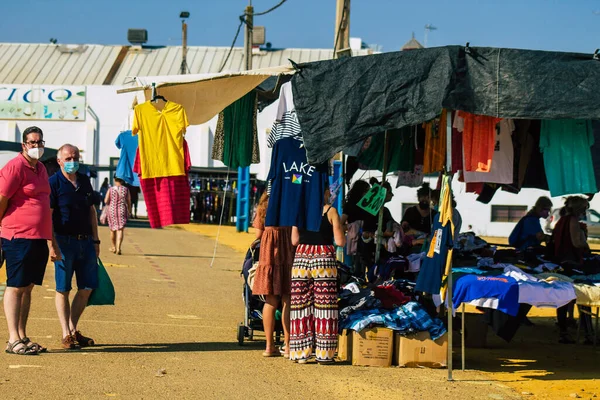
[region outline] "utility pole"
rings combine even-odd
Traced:
[[[350,47],[350,0],[336,0],[336,16],[335,25],[334,48],[334,58],[338,58],[340,50],[347,49]]]
[[[245,10],[245,20],[244,53],[244,62],[245,70],[252,70],[252,50],[253,44],[252,40],[253,22],[253,16],[254,10],[251,4],[251,0]]]
[[[180,13],[180,17],[182,20],[182,60],[179,73],[183,75],[187,73],[187,26],[186,19],[190,17],[190,13],[186,11]]]

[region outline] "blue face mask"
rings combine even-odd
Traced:
[[[67,161],[65,162],[64,163],[64,171],[68,174],[72,174],[77,172],[79,168],[79,162],[77,161]]]

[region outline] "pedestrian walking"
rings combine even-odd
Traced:
[[[109,184],[108,178],[105,178],[100,188],[101,204],[102,208],[106,205],[105,198],[109,189],[110,185]]]
[[[119,178],[115,178],[115,185],[108,190],[104,200],[108,210],[106,215],[110,231],[112,248],[111,246],[110,251],[119,255],[121,254],[121,250],[124,234],[124,229],[128,218],[131,214],[131,198],[130,193],[123,180]]]
[[[48,258],[48,241],[52,236],[52,224],[50,206],[50,189],[47,172],[43,164],[39,162],[44,152],[43,131],[39,128],[34,126],[26,129],[23,133],[22,152],[4,166],[0,172],[0,208],[1,242],[6,258],[7,286],[4,296],[4,308],[9,336],[6,352],[11,354],[26,355],[35,355],[47,349],[31,341],[27,335],[27,322],[31,304],[31,294],[34,286],[42,284]]]
[[[54,235],[49,255],[55,266],[56,296],[56,306],[62,330],[62,345],[65,350],[94,345],[94,340],[81,334],[78,328],[79,319],[84,311],[92,290],[98,288],[98,267],[97,258],[99,254],[98,224],[96,210],[93,204],[94,192],[88,177],[78,172],[80,155],[78,148],[67,143],[58,149],[57,159],[61,169],[49,179],[51,191],[50,198]],[[78,289],[71,305],[69,300],[72,278],[75,273]]]
[[[131,207],[131,214],[132,218],[137,219],[138,202],[139,198],[140,188],[137,186],[130,186],[129,188],[130,193]]]

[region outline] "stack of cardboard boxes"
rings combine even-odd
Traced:
[[[338,351],[338,358],[343,361],[348,361],[357,366],[366,366],[389,367],[393,365],[404,367],[422,367],[441,368],[447,366],[447,334],[435,341],[431,340],[429,332],[420,332],[411,336],[403,336],[388,328],[376,327],[357,332],[350,330],[344,330],[339,338]]]

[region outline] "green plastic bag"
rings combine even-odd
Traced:
[[[115,290],[111,280],[107,272],[100,259],[98,259],[98,288],[93,290],[88,300],[88,306],[97,305],[115,305]]]

